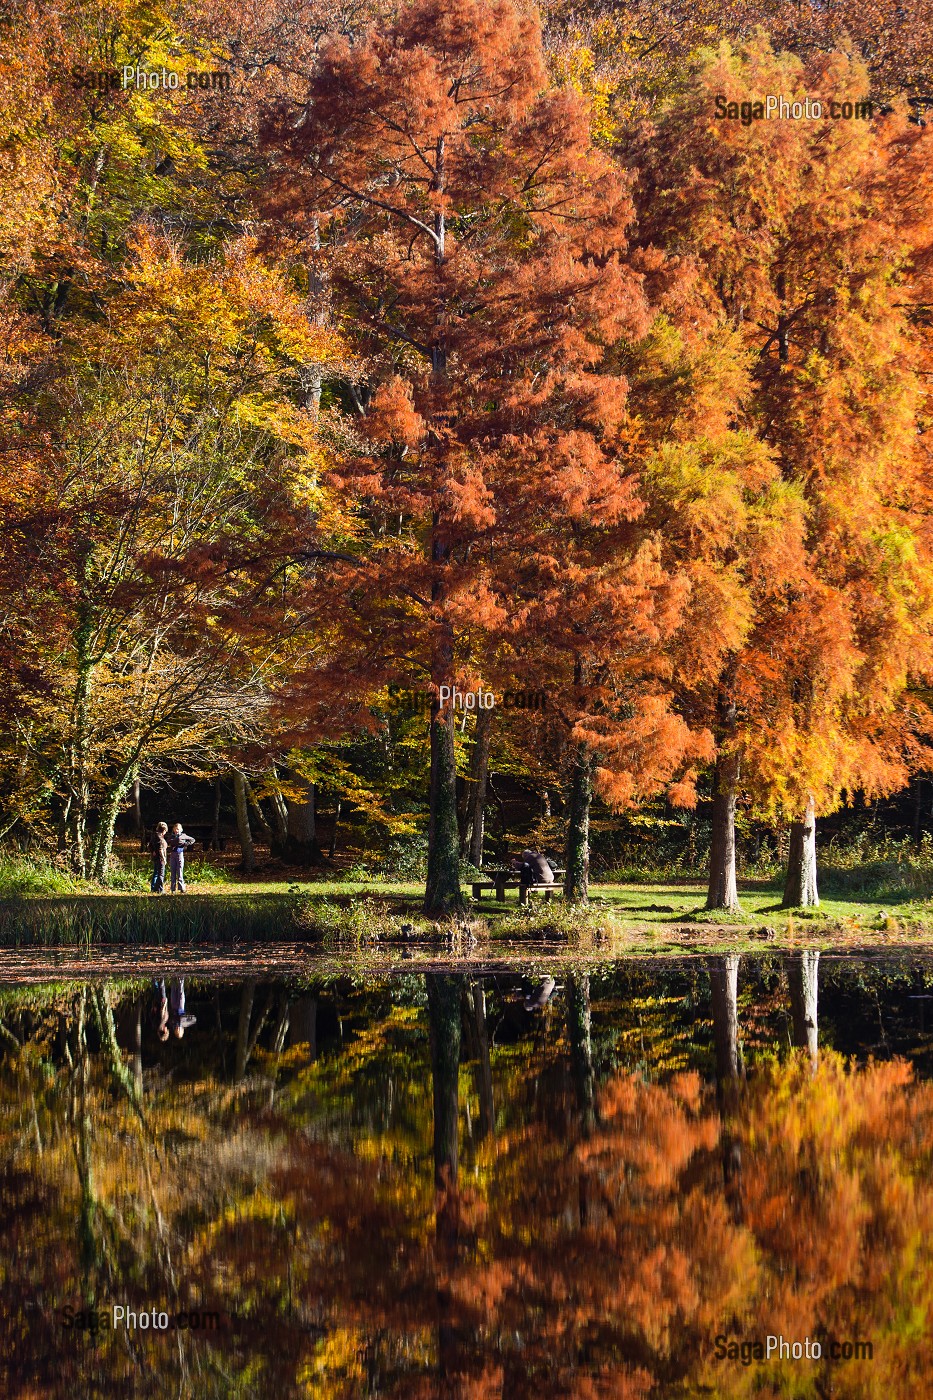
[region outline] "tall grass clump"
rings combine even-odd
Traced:
[[[290,894],[196,895],[148,897],[114,895],[107,897],[80,895],[25,899],[15,898],[0,901],[0,947],[83,947],[117,945],[158,946],[261,942],[306,941],[308,933],[299,920],[301,909],[298,899]]]
[[[363,897],[344,904],[326,897],[319,899],[302,901],[298,921],[301,928],[328,942],[340,943],[349,942],[359,946],[363,943],[397,935],[400,924],[389,912],[385,902],[373,897]]]
[[[495,940],[526,939],[534,941],[561,941],[572,947],[582,948],[607,945],[623,932],[623,924],[614,912],[598,904],[580,905],[567,903],[562,900],[554,903],[521,905],[515,912],[506,914],[497,919],[492,935]]]
[[[40,854],[8,854],[0,857],[0,899],[12,898],[27,895],[56,894],[73,894],[82,888],[82,883],[47,857]]]
[[[868,829],[844,840],[834,838],[818,851],[820,889],[828,894],[862,895],[874,898],[926,898],[933,895],[933,835],[924,832],[919,844],[906,837],[894,838],[879,830]]]

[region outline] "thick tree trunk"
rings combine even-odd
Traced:
[[[465,818],[461,849],[475,868],[481,868],[483,859],[485,808],[487,794],[489,759],[493,714],[493,709],[481,709],[477,714],[474,742],[465,796]]]
[[[818,1020],[817,1016],[819,952],[814,950],[788,956],[787,971],[792,1013],[792,1043],[796,1048],[807,1050],[813,1071],[818,1067]]]
[[[100,811],[99,822],[93,845],[90,874],[95,879],[101,883],[106,883],[108,876],[110,859],[113,848],[115,825],[133,777],[133,773],[126,773],[117,781],[108,794]]]
[[[814,907],[819,905],[817,884],[816,823],[814,798],[810,795],[803,820],[792,823],[790,830],[790,843],[787,873],[781,908]]]
[[[735,1099],[740,1081],[744,1076],[743,1058],[739,1041],[737,995],[739,955],[730,955],[709,960],[713,1015],[717,1089],[717,1097],[722,1117],[721,1156],[725,1197],[734,1221],[739,1224],[743,1218],[741,1142],[730,1129],[729,1110]]]
[[[740,956],[733,954],[722,957],[717,957],[709,959],[709,971],[711,984],[715,1051],[717,1079],[720,1083],[737,1079],[744,1073],[738,1036],[737,984]]]
[[[739,906],[737,894],[735,820],[739,771],[739,759],[737,754],[727,754],[718,758],[716,766],[716,785],[713,803],[709,882],[706,909],[738,910]]]
[[[284,841],[275,851],[294,864],[305,867],[320,863],[321,852],[316,833],[316,789],[314,784],[301,779],[302,796],[294,798],[285,798],[286,822]]]
[[[240,770],[232,769],[237,828],[242,855],[241,868],[244,873],[251,873],[255,866],[255,852],[249,819],[246,778]]]
[[[456,806],[456,768],[454,738],[454,714],[452,708],[441,709],[435,699],[431,720],[431,753],[430,808],[427,873],[424,913],[435,916],[459,912],[463,908],[459,869],[459,849]]]
[[[592,1133],[596,1123],[595,1100],[595,1081],[592,1058],[590,993],[589,974],[570,974],[567,979],[566,993],[567,1003],[567,1025],[574,1083],[584,1136]]]
[[[589,818],[593,789],[594,757],[585,744],[578,743],[574,750],[568,810],[568,822],[565,859],[564,895],[569,901],[586,902],[588,894],[589,856]]]

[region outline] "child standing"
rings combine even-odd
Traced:
[[[184,893],[186,889],[184,878],[184,868],[185,850],[194,844],[194,838],[184,833],[181,823],[175,823],[172,828],[168,840],[168,850],[172,893],[179,892]]]
[[[166,836],[168,830],[166,822],[158,822],[155,827],[153,835],[150,840],[149,846],[153,859],[153,868],[150,888],[152,893],[159,894],[164,893],[164,882],[168,852]]]

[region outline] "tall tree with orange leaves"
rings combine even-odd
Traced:
[[[735,885],[722,864],[734,850],[732,825],[737,795],[744,790],[759,809],[796,819],[787,904],[816,903],[814,810],[830,811],[850,792],[877,794],[901,787],[923,748],[929,718],[909,684],[929,677],[933,663],[933,557],[928,527],[929,463],[921,453],[928,345],[916,311],[928,296],[933,238],[933,167],[929,134],[897,111],[872,122],[831,120],[829,100],[864,96],[867,75],[840,54],[809,67],[758,40],[741,56],[725,45],[699,63],[695,82],[630,154],[639,167],[640,236],[694,268],[696,303],[731,335],[752,382],[747,421],[780,470],[780,479],[798,503],[800,527],[794,552],[773,561],[713,686],[685,686],[686,706],[704,708],[718,727],[717,802],[709,907],[735,902]],[[768,92],[823,100],[824,119],[739,121],[716,118],[716,100],[755,102]],[[748,554],[746,576],[757,566]]]
[[[431,796],[426,909],[447,912],[460,906],[453,710],[440,704],[442,687],[475,685],[484,643],[513,629],[518,567],[534,545],[532,522],[563,517],[617,522],[641,511],[635,477],[618,458],[618,430],[625,380],[602,372],[606,345],[646,326],[640,280],[623,258],[631,206],[624,184],[591,142],[584,105],[570,90],[548,90],[537,23],[508,0],[490,4],[420,0],[354,47],[337,39],[324,49],[303,105],[282,105],[267,124],[268,147],[281,169],[269,207],[284,238],[320,250],[333,303],[370,367],[368,384],[357,391],[362,447],[345,462],[336,483],[358,501],[362,535],[355,606],[399,675],[423,677],[431,691]]]

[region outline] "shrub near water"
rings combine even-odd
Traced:
[[[320,937],[336,941],[348,940],[357,943],[398,935],[400,922],[391,916],[385,903],[371,897],[354,898],[347,904],[341,904],[326,898],[303,902],[298,917],[298,923],[301,928]]]

